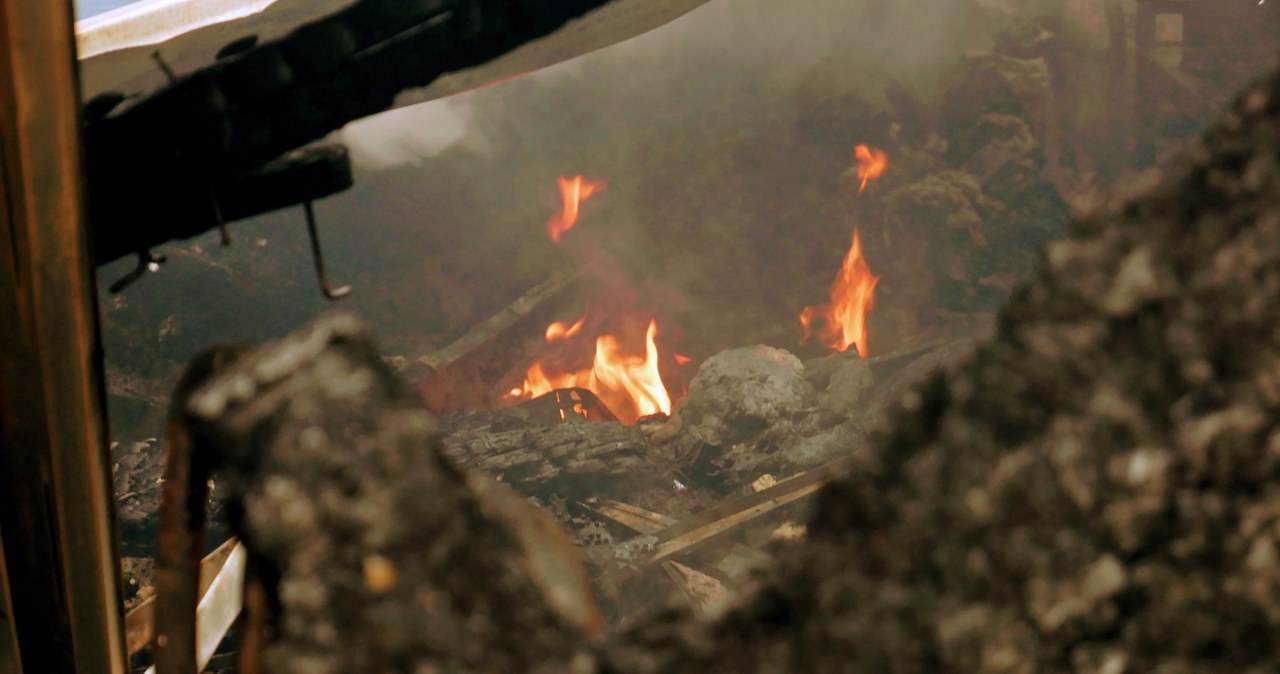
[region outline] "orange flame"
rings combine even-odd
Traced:
[[[551,218],[547,224],[548,233],[553,243],[559,243],[561,236],[576,225],[579,218],[580,203],[607,186],[607,181],[587,181],[583,176],[579,175],[572,178],[559,177],[558,182],[563,204],[561,213]]]
[[[855,345],[860,356],[866,359],[868,335],[866,316],[874,305],[874,289],[880,278],[872,274],[862,254],[859,233],[855,227],[851,246],[830,289],[830,304],[820,307],[806,307],[800,314],[799,319],[804,329],[804,339],[808,340],[812,335],[814,318],[824,319],[819,335],[826,345],[837,352],[847,351],[851,343]]]
[[[671,400],[661,379],[658,368],[658,354],[655,341],[657,330],[656,321],[650,321],[646,334],[644,357],[623,355],[617,338],[607,335],[597,339],[595,358],[588,387],[606,402],[622,398],[623,393],[628,400],[636,418],[660,413],[669,415],[671,411]]]
[[[619,340],[610,334],[596,338],[594,360],[590,369],[549,374],[541,360],[530,367],[521,386],[511,389],[507,398],[527,399],[537,397],[558,389],[582,386],[592,391],[622,420],[629,421],[653,414],[670,414],[672,401],[659,372],[659,356],[656,344],[657,326],[656,321],[650,321],[646,334],[644,356],[623,354]],[[566,330],[563,323],[554,323],[548,327],[546,335],[548,342],[573,336],[581,327],[585,317]]]
[[[566,327],[565,324],[557,321],[550,324],[545,331],[545,338],[547,342],[551,342],[570,338],[579,333],[587,317],[585,315],[571,326]]]
[[[853,151],[858,164],[857,175],[861,182],[859,189],[860,194],[864,191],[870,181],[880,178],[888,168],[888,158],[886,152],[871,148],[863,144],[858,144]]]

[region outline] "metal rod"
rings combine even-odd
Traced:
[[[234,362],[243,351],[238,347],[214,346],[206,349],[192,359],[180,377],[172,398],[166,429],[166,459],[156,554],[154,621],[156,671],[160,674],[197,674],[203,665],[198,663],[197,609],[201,601],[200,579],[206,526],[206,505],[209,493],[209,480],[217,465],[215,453],[207,447],[198,447],[184,422],[186,405],[192,393],[204,383]]]
[[[337,288],[332,288],[327,278],[323,261],[322,250],[316,225],[312,202],[307,200],[304,204],[305,217],[312,250],[313,262],[320,288],[325,297],[330,300],[342,299],[351,293],[351,288],[348,284]]]

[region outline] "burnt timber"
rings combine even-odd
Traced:
[[[133,102],[120,93],[103,93],[86,103],[84,136],[94,260],[100,264],[179,238],[186,238],[240,218],[282,206],[253,198],[267,191],[258,186],[266,166],[289,152],[320,139],[349,122],[392,108],[397,93],[431,83],[443,74],[485,63],[602,5],[608,0],[563,0],[555,3],[520,0],[361,0],[334,15],[300,26],[288,35],[227,56],[209,66],[177,78],[159,91]],[[329,195],[351,184],[345,156],[326,155],[307,166],[326,175],[321,182],[304,176],[286,180],[298,203]],[[242,205],[239,210],[228,210],[228,203]]]

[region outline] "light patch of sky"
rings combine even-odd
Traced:
[[[117,8],[131,4],[137,0],[75,0],[76,15],[77,19],[83,19],[98,15]]]

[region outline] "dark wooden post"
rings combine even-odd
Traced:
[[[118,561],[105,430],[94,282],[84,219],[78,85],[71,3],[67,0],[0,0],[0,525],[14,629],[21,652],[21,670],[28,673],[124,673],[127,667],[122,632]]]

